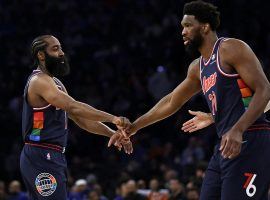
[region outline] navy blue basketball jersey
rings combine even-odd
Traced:
[[[203,92],[213,116],[216,124],[217,132],[220,137],[228,131],[239,119],[241,117],[248,107],[253,95],[253,91],[250,89],[236,72],[233,74],[229,74],[224,72],[220,64],[219,51],[219,47],[222,42],[229,39],[227,38],[219,38],[216,42],[214,46],[209,60],[205,60],[201,55],[200,60],[200,76],[202,88]],[[266,121],[264,113],[254,124],[262,124]]]
[[[24,90],[24,94],[22,120],[22,129],[24,141],[25,143],[44,144],[51,146],[51,148],[57,148],[57,146],[65,147],[67,143],[68,130],[67,125],[67,113],[64,111],[49,104],[47,106],[39,108],[34,108],[29,104],[27,99],[28,93],[28,88],[32,77],[44,72],[38,70],[34,70],[28,78],[28,80]],[[53,77],[54,80],[59,90],[65,91],[64,86],[57,78]]]

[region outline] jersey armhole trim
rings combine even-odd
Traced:
[[[239,74],[229,74],[223,71],[221,67],[220,61],[219,50],[220,44],[224,41],[228,40],[228,38],[223,38],[225,39],[222,39],[218,47],[217,52],[217,67],[219,72],[224,76],[232,78],[235,77],[239,77]]]

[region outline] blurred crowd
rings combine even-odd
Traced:
[[[0,199],[26,199],[19,171],[19,156],[23,144],[21,136],[21,114],[23,90],[27,77],[35,67],[32,63],[30,52],[31,41],[38,35],[47,34],[55,35],[60,41],[71,63],[71,74],[63,79],[69,94],[76,99],[113,114],[126,116],[132,121],[148,110],[162,97],[168,93],[185,78],[188,63],[193,60],[186,55],[182,42],[180,22],[184,0],[135,0],[104,0],[96,1],[70,0],[64,1],[22,0],[18,1],[0,0],[0,37],[1,43],[0,54],[1,62],[0,85],[1,94],[0,103],[0,122],[2,133],[0,144]],[[216,140],[215,127],[211,126],[192,135],[181,132],[181,124],[192,117],[188,114],[187,109],[208,111],[206,103],[200,93],[193,98],[174,116],[141,131],[132,140],[134,144],[134,154],[126,155],[113,148],[109,149],[106,146],[108,139],[82,131],[71,122],[69,141],[66,152],[69,168],[69,195],[71,200],[98,199],[161,199],[194,200],[198,199],[202,178]],[[265,0],[261,1],[251,0],[247,3],[243,0],[235,1],[210,1],[219,7],[221,12],[221,26],[218,32],[220,36],[239,38],[248,43],[261,61],[263,68],[268,77],[270,73],[270,23],[263,23],[269,16]]]

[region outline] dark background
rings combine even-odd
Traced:
[[[98,1],[72,0],[63,1],[25,0],[0,0],[0,39],[1,43],[0,54],[1,67],[0,78],[0,125],[1,129],[0,150],[0,179],[7,183],[14,179],[20,179],[19,166],[19,159],[20,151],[23,145],[21,135],[21,114],[23,89],[27,78],[33,68],[30,53],[30,45],[32,40],[39,35],[48,34],[55,35],[61,42],[65,53],[69,56],[71,67],[70,75],[62,79],[70,95],[76,99],[116,115],[123,115],[133,120],[150,109],[158,100],[173,89],[185,78],[188,65],[192,61],[184,51],[180,24],[183,6],[186,1],[176,0],[102,0]],[[184,184],[193,173],[197,162],[209,160],[216,139],[215,128],[211,127],[190,135],[186,135],[180,131],[181,124],[192,116],[188,115],[187,109],[207,111],[206,103],[200,94],[193,98],[175,115],[159,123],[142,130],[133,138],[135,153],[129,156],[114,149],[107,149],[108,138],[85,133],[70,122],[70,139],[66,154],[68,159],[70,179],[70,186],[77,178],[84,178],[89,174],[95,174],[106,195],[112,196],[117,180],[125,176],[136,179],[142,178],[147,181],[155,176],[163,180],[164,168],[177,170],[179,177]],[[248,0],[223,0],[221,1],[208,1],[218,6],[221,13],[221,25],[218,31],[219,36],[239,38],[250,45],[260,60],[268,78],[270,73],[269,61],[270,41],[269,5],[268,1]],[[185,160],[189,160],[184,153],[192,139],[201,150],[203,156],[199,158],[192,158],[186,165]]]

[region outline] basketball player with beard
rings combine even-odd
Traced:
[[[263,112],[270,98],[270,85],[263,71],[260,63],[256,56],[248,45],[241,40],[230,38],[218,38],[216,31],[219,25],[219,13],[216,7],[209,3],[201,1],[195,1],[185,4],[181,24],[183,28],[182,34],[186,50],[191,53],[198,51],[202,55],[190,64],[186,79],[170,93],[161,99],[150,111],[138,118],[126,132],[125,136],[131,136],[141,129],[170,116],[177,111],[194,95],[202,90],[207,101],[216,125],[218,135],[220,139],[215,149],[214,154],[210,161],[203,183],[200,196],[200,200],[243,200],[247,199],[266,200],[270,181],[270,161],[269,157],[270,151],[270,125],[265,118]],[[111,137],[108,145],[118,144],[118,139],[122,137],[120,133]]]
[[[130,124],[129,120],[123,117],[117,117],[105,112],[96,109],[86,104],[77,101],[68,95],[64,86],[57,77],[63,76],[69,74],[69,65],[60,43],[57,38],[51,35],[44,35],[36,38],[32,43],[32,55],[35,62],[36,69],[31,74],[28,79],[24,92],[22,124],[23,138],[25,144],[21,153],[20,164],[21,173],[31,200],[47,199],[50,200],[67,200],[67,175],[66,171],[67,167],[65,156],[64,154],[67,143],[68,131],[68,117],[74,121],[78,126],[89,132],[109,137],[116,133],[101,122],[107,122],[115,124],[119,129],[123,128],[127,128]],[[119,149],[123,146],[126,153],[132,153],[132,144],[128,138],[119,143]]]

